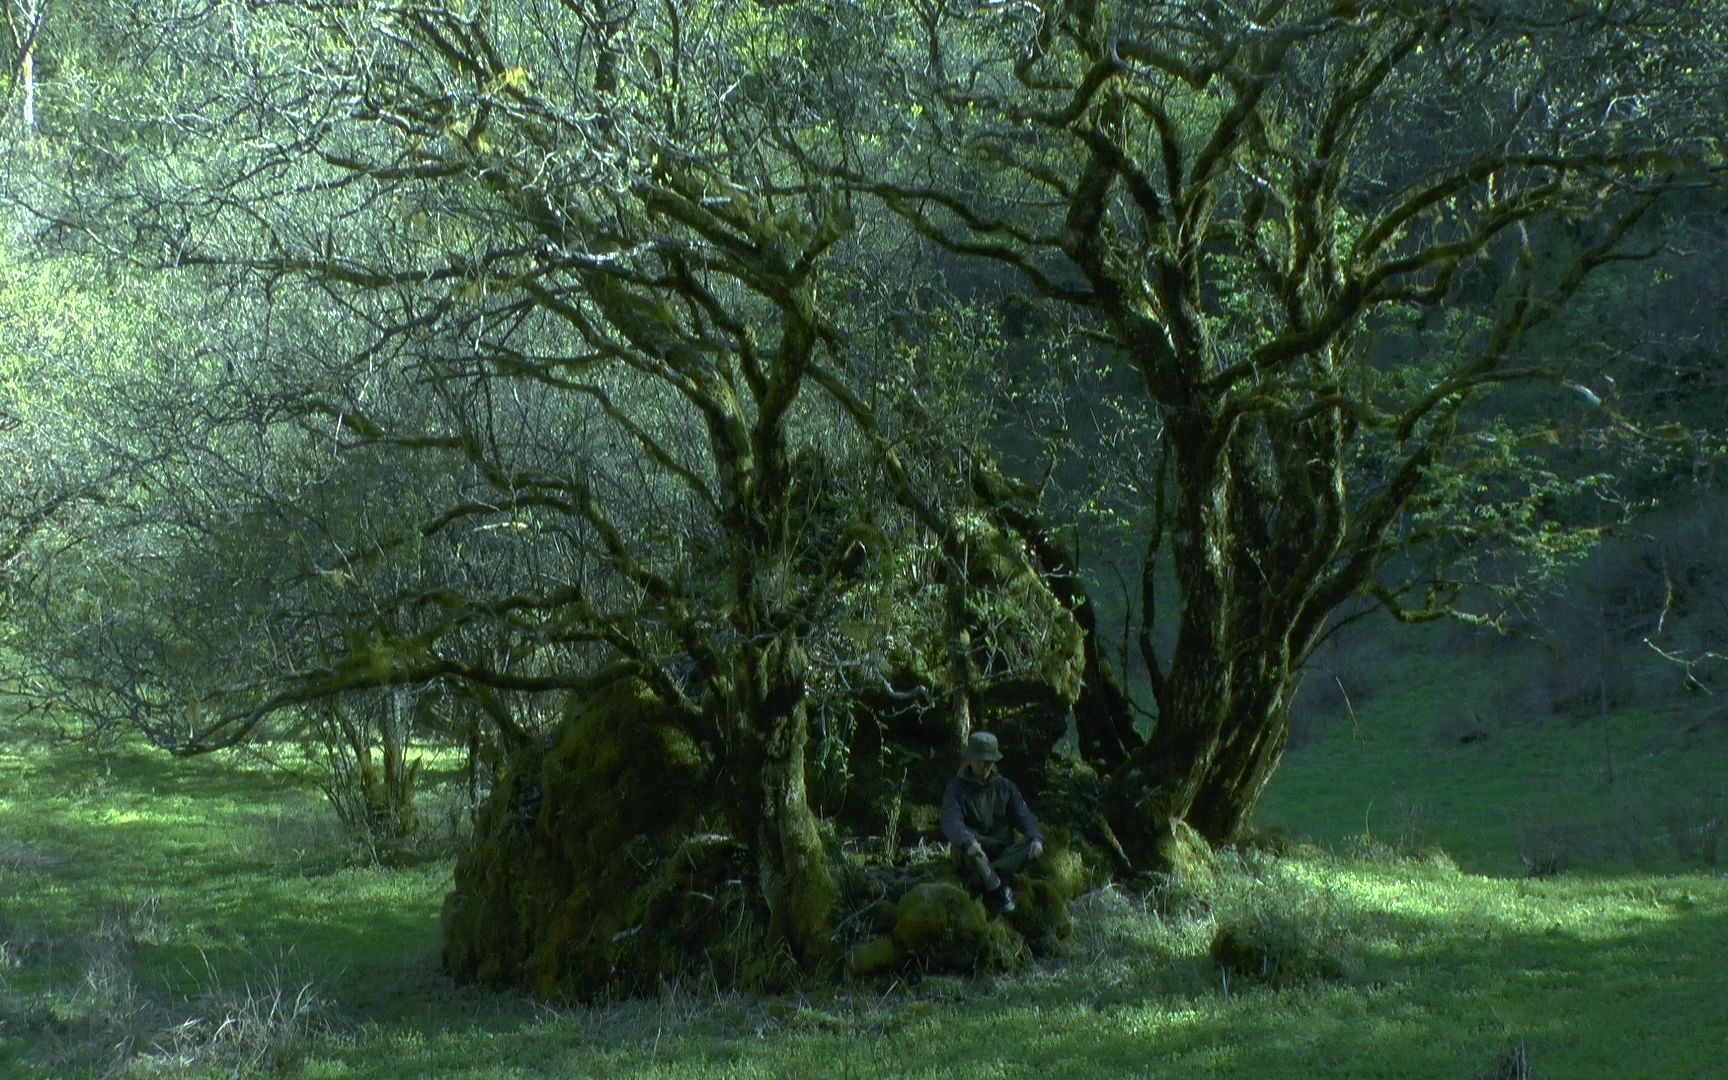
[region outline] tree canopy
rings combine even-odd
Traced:
[[[1552,556],[1569,542],[1554,509],[1598,481],[1571,452],[1603,465],[1660,437],[1602,402],[1609,363],[1567,345],[1567,316],[1601,272],[1656,256],[1687,215],[1686,193],[1719,185],[1722,161],[1701,102],[1720,95],[1721,42],[1682,4],[1520,6],[1353,3],[1272,3],[1250,15],[1231,4],[941,6],[910,9],[868,83],[885,88],[870,139],[836,153],[827,139],[783,131],[788,150],[884,204],[940,249],[1011,267],[1036,295],[1072,310],[1095,337],[1094,362],[1130,372],[1147,410],[1136,467],[1126,477],[1141,549],[1137,644],[1159,718],[1151,738],[1116,763],[1114,794],[1120,817],[1187,818],[1215,841],[1236,836],[1281,755],[1297,672],[1340,610],[1361,595],[1405,621],[1452,616],[1499,624],[1509,611],[1475,559],[1491,544]],[[1156,640],[1160,611],[1173,609],[1173,641]],[[1092,751],[1114,759],[1117,742],[1097,736]]]
[[[279,737],[322,715],[371,760],[347,707],[398,724],[408,694],[439,702],[512,799],[512,761],[563,762],[562,701],[642,701],[657,747],[697,747],[713,821],[747,853],[765,933],[806,968],[828,961],[842,893],[823,788],[862,777],[931,784],[970,726],[992,724],[1042,769],[1070,725],[1081,783],[1071,824],[1121,871],[1159,867],[1185,823],[1216,844],[1240,838],[1284,751],[1302,667],[1329,632],[1370,611],[1515,629],[1531,582],[1576,557],[1664,477],[1721,454],[1721,433],[1675,403],[1683,370],[1721,360],[1670,325],[1602,325],[1591,313],[1677,292],[1693,246],[1720,239],[1722,39],[1688,4],[1326,2],[1127,4],[451,2],[277,4],[208,2],[92,7],[13,51],[35,56],[32,116],[9,131],[6,321],[0,432],[29,464],[8,478],[0,567],[19,629],[12,684],[188,755]],[[1131,651],[1112,657],[1104,610],[1126,617]],[[111,326],[77,313],[76,303],[110,304]],[[581,731],[615,731],[575,705]],[[1656,373],[1634,341],[1663,350]]]

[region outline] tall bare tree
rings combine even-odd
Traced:
[[[36,127],[37,49],[48,12],[48,0],[7,0],[0,12],[3,17],[11,48],[7,76],[7,96],[17,93],[21,126],[26,135],[33,133]]]

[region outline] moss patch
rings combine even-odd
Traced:
[[[993,935],[984,908],[958,885],[946,882],[931,882],[916,886],[902,896],[896,908],[894,938],[908,955],[932,970],[969,971],[999,966],[992,952]]]
[[[907,959],[906,953],[892,936],[883,936],[872,940],[852,950],[848,959],[848,974],[855,979],[869,979],[889,974],[900,968]]]
[[[444,904],[444,965],[455,977],[496,985],[515,985],[543,998],[584,998],[651,991],[673,979],[697,974],[730,984],[763,985],[777,970],[744,887],[743,850],[732,838],[711,828],[710,777],[699,750],[645,684],[625,679],[573,706],[541,751],[521,754],[479,815],[473,844],[457,863],[454,888]]]
[[[1069,911],[1069,903],[1086,889],[1090,878],[1083,858],[1053,833],[1042,857],[1027,866],[1013,882],[1017,909],[1008,916],[1007,922],[1024,940],[1031,952],[1041,955],[1053,952],[1073,934],[1073,921]]]
[[[1216,875],[1216,864],[1211,848],[1192,826],[1184,821],[1171,819],[1167,833],[1160,838],[1157,845],[1157,856],[1166,872],[1190,889],[1203,889],[1212,883]]]

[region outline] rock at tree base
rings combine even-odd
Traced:
[[[780,975],[743,882],[750,880],[741,846],[716,828],[708,770],[695,743],[672,723],[667,709],[646,685],[623,679],[574,704],[543,747],[520,752],[477,817],[474,842],[456,865],[455,886],[444,905],[444,965],[456,978],[525,989],[539,997],[583,999],[655,991],[682,977],[712,978],[726,985],[770,985]]]
[[[1021,950],[1018,936],[1004,924],[989,919],[980,903],[956,883],[930,882],[916,886],[901,897],[896,909],[894,939],[910,957],[930,970],[963,971],[1010,969],[1017,966]]]
[[[1181,885],[1192,890],[1203,890],[1213,884],[1217,874],[1216,860],[1210,847],[1194,828],[1186,822],[1178,819],[1170,819],[1167,834],[1159,839],[1156,850],[1164,871]]]
[[[1028,957],[1054,953],[1071,936],[1074,925],[1067,906],[1076,896],[1108,878],[1102,870],[1103,855],[1073,846],[1068,830],[1055,826],[1046,834],[1047,851],[1012,879],[1017,909],[999,918],[989,918],[981,901],[960,884],[947,853],[925,856],[924,862],[897,866],[877,856],[848,856],[842,905],[876,933],[853,946],[846,971],[852,979],[937,972],[1013,971]]]
[[[957,885],[939,882],[917,885],[902,896],[896,908],[895,940],[910,954],[937,966],[963,969],[976,966],[988,940],[988,920],[982,907]]]
[[[855,979],[868,979],[889,974],[899,969],[906,962],[906,954],[892,936],[884,936],[872,940],[858,947],[851,952],[848,959],[848,974]]]
[[[1016,909],[1005,918],[1008,924],[1023,937],[1028,948],[1035,954],[1047,954],[1072,935],[1073,922],[1068,910],[1068,902],[1071,898],[1059,881],[1047,878],[1037,878],[1015,883]]]

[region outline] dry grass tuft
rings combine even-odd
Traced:
[[[301,1058],[311,1043],[335,1030],[332,1010],[311,979],[294,972],[288,953],[260,967],[260,974],[237,987],[224,983],[207,961],[202,990],[189,1003],[147,990],[137,976],[139,945],[161,938],[155,897],[134,905],[112,906],[101,914],[97,927],[80,938],[35,941],[30,957],[35,960],[49,952],[78,956],[76,981],[28,1001],[8,1002],[8,1033],[39,1036],[36,1063],[54,1074],[83,1074],[108,1078],[157,1074],[166,1069],[248,1075],[282,1070]]]
[[[280,1071],[299,1060],[311,1043],[333,1031],[332,1009],[311,980],[290,971],[283,957],[259,978],[236,989],[214,983],[195,1003],[192,1015],[158,1026],[137,1056],[138,1064],[186,1069],[220,1069],[238,1076]]]

